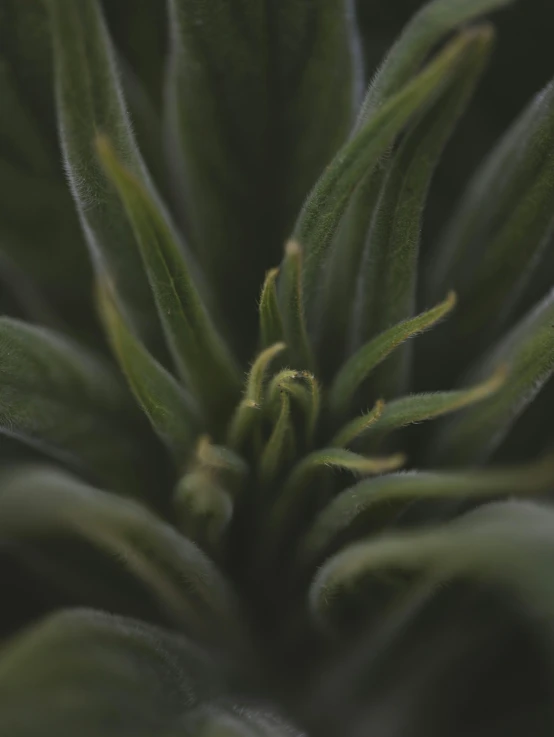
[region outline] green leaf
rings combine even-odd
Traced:
[[[514,0],[435,0],[424,5],[411,20],[389,52],[377,73],[374,77],[364,100],[358,120],[358,126],[362,125],[375,114],[378,109],[413,77],[414,71],[418,69],[442,38],[453,31],[458,27],[495,10],[511,4]]]
[[[314,441],[321,404],[321,392],[319,384],[314,375],[309,372],[284,369],[275,375],[269,384],[266,403],[271,411],[279,404],[280,393],[284,391],[291,396],[304,415],[306,445],[310,446]]]
[[[500,444],[517,419],[533,400],[554,372],[554,290],[542,302],[512,329],[469,374],[472,381],[477,381],[492,374],[500,366],[509,366],[509,374],[504,384],[492,397],[475,407],[467,409],[438,429],[432,444],[432,457],[440,463],[472,464],[483,462]]]
[[[42,539],[69,533],[89,542],[109,556],[115,556],[127,570],[143,584],[156,601],[167,620],[203,639],[236,645],[237,633],[241,632],[235,598],[224,579],[209,559],[193,544],[136,502],[118,497],[87,485],[72,477],[54,469],[36,467],[17,469],[3,475],[0,491],[0,530],[3,537],[12,540]]]
[[[264,384],[267,371],[273,359],[286,349],[285,343],[279,342],[263,350],[254,361],[248,374],[244,396],[234,412],[229,425],[227,436],[227,442],[234,450],[240,450],[248,438],[257,431],[261,417],[261,411],[264,395]]]
[[[507,379],[508,373],[506,367],[501,366],[490,378],[471,388],[453,391],[409,395],[385,404],[380,416],[367,427],[366,437],[371,441],[380,440],[392,432],[409,425],[433,419],[460,410],[489,398],[499,391]]]
[[[461,576],[476,581],[501,585],[525,605],[526,610],[534,614],[536,626],[543,635],[549,652],[554,644],[554,632],[552,625],[554,614],[554,590],[551,573],[553,563],[554,517],[550,508],[529,503],[506,502],[485,505],[455,521],[437,528],[408,533],[400,533],[353,545],[329,560],[318,572],[310,590],[310,605],[314,619],[324,626],[328,623],[336,600],[346,595],[355,596],[364,579],[390,569],[401,569],[422,575],[438,584]]]
[[[253,308],[265,271],[279,261],[282,247],[293,226],[295,217],[309,189],[348,134],[354,114],[351,33],[344,0],[327,0],[323,3],[292,0],[273,2],[222,0],[216,4],[191,0],[173,0],[169,3],[172,34],[172,50],[168,81],[172,135],[182,149],[183,161],[179,163],[194,246],[219,294],[225,302],[225,313],[235,322],[238,341],[245,343],[244,324],[253,325]]]
[[[470,99],[490,53],[493,37],[492,28],[485,26],[467,34],[468,53],[436,102],[413,125],[392,157],[372,222],[361,261],[357,300],[355,305],[353,344],[358,347],[375,335],[414,315],[423,212],[432,178],[439,159],[455,125]],[[376,394],[388,397],[394,396],[405,389],[409,370],[410,346],[405,346],[393,356],[372,380]]]
[[[137,621],[90,610],[74,610],[55,614],[16,638],[3,648],[0,664],[0,710],[2,714],[2,728],[13,737],[28,737],[39,734],[45,737],[73,737],[77,734],[87,737],[155,737],[193,717],[201,704],[210,703],[225,691],[223,680],[226,666],[184,638]]]
[[[329,406],[335,416],[342,416],[347,412],[356,392],[374,368],[387,358],[391,352],[405,341],[429,329],[451,312],[456,303],[456,296],[452,291],[444,302],[412,319],[399,323],[375,338],[357,351],[342,367],[334,380],[329,393]]]
[[[106,366],[87,351],[47,329],[35,327],[6,317],[0,319],[0,433],[20,440],[81,470],[87,475],[120,491],[124,490],[134,494],[145,488],[144,466],[140,460],[142,440],[136,429],[136,418],[126,392]]]
[[[184,379],[199,398],[209,417],[219,419],[227,413],[236,400],[240,387],[240,378],[238,368],[213,323],[195,285],[190,271],[171,225],[162,209],[131,171],[122,165],[110,143],[105,137],[99,137],[96,141],[99,156],[108,175],[113,182],[122,200],[136,236],[155,299],[162,324],[175,361]]]
[[[219,553],[225,533],[233,517],[233,502],[231,496],[211,474],[204,470],[195,470],[185,475],[179,482],[174,493],[173,504],[177,517],[179,530],[213,557]]]
[[[181,464],[195,441],[199,425],[198,412],[192,399],[169,373],[157,362],[140,342],[135,338],[126,324],[107,285],[99,285],[100,308],[105,328],[115,354],[136,399],[147,416],[155,431],[172,452],[176,461]]]
[[[279,282],[279,292],[281,312],[284,332],[287,347],[293,362],[299,368],[313,370],[314,362],[311,345],[306,326],[305,310],[302,289],[303,260],[300,246],[294,241],[289,241],[286,246]]]
[[[282,322],[278,304],[277,288],[276,286],[279,269],[275,268],[268,271],[265,279],[260,298],[259,307],[260,337],[262,350],[267,348],[275,343],[282,342],[284,337]]]
[[[339,448],[347,446],[365,434],[380,418],[386,405],[383,400],[378,400],[372,410],[358,417],[344,425],[334,436],[329,444],[330,446]]]
[[[287,393],[283,391],[280,396],[280,410],[277,418],[275,422],[269,438],[261,455],[259,463],[259,476],[261,484],[268,484],[272,482],[279,471],[281,466],[287,455],[288,446],[293,430],[291,419],[290,399]]]
[[[199,467],[207,471],[223,485],[234,497],[239,495],[250,470],[244,459],[227,447],[213,444],[207,436],[202,436],[197,443],[195,462]]]
[[[95,142],[99,132],[110,136],[119,157],[147,189],[152,186],[135,143],[123,98],[115,63],[115,54],[97,0],[47,0],[51,16],[54,48],[58,117],[62,148],[72,191],[96,269],[100,276],[106,271],[112,279],[121,298],[126,320],[141,334],[149,348],[159,352],[161,335],[152,297],[137,245],[122,204],[110,184],[98,159]]]
[[[473,43],[473,32],[461,34],[452,42],[412,81],[380,108],[379,112],[360,129],[353,139],[342,148],[315,185],[304,205],[295,226],[294,237],[304,251],[303,286],[304,296],[309,322],[314,319],[318,294],[317,286],[322,277],[334,237],[353,194],[365,175],[371,170],[412,117],[434,100],[465,60]]]
[[[364,524],[371,526],[376,506],[399,500],[405,502],[421,499],[484,498],[492,496],[513,494],[530,495],[547,492],[551,489],[554,482],[554,460],[550,457],[530,465],[470,471],[436,472],[411,472],[387,475],[373,480],[363,481],[339,494],[318,516],[302,543],[301,554],[303,562],[314,562],[337,541],[346,537],[347,533],[355,531],[357,538],[362,534]]]
[[[453,325],[455,341],[464,345],[464,359],[469,342],[473,353],[491,337],[495,337],[512,313],[554,232],[554,83],[550,83],[532,102],[477,172],[467,191],[459,209],[452,219],[433,261],[429,280],[431,289],[435,291],[447,284],[456,290],[460,297],[460,308]],[[453,365],[460,360],[460,351],[446,338],[442,343]]]

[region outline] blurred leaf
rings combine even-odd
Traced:
[[[0,318],[0,433],[16,438],[81,470],[87,475],[115,488],[136,494],[142,490],[146,481],[140,457],[142,440],[132,423],[136,418],[126,392],[104,364],[83,349],[50,331],[7,318]]]
[[[392,327],[376,337],[361,348],[341,367],[331,387],[329,395],[329,406],[334,415],[339,416],[344,415],[348,410],[355,393],[376,366],[387,358],[391,352],[405,341],[432,327],[440,320],[449,314],[456,304],[456,296],[452,291],[445,301],[433,308],[411,319],[400,323]]]
[[[186,724],[186,719],[204,703],[217,698],[224,689],[221,664],[197,646],[181,637],[136,621],[89,610],[73,610],[54,615],[5,646],[0,663],[0,707],[2,714],[2,728],[13,737],[27,737],[39,733],[45,737],[73,737],[77,733],[83,737],[152,737],[164,734],[166,729]]]
[[[528,503],[505,502],[486,505],[440,528],[386,536],[376,540],[353,545],[327,561],[317,574],[310,591],[310,606],[315,619],[324,625],[328,620],[335,601],[345,595],[355,596],[364,579],[389,569],[401,569],[424,575],[438,584],[461,576],[476,581],[499,584],[515,595],[536,618],[535,622],[545,639],[549,662],[552,658],[551,648],[554,644],[554,590],[551,573],[553,560],[554,518],[552,509]]]
[[[100,285],[99,290],[100,307],[105,327],[115,354],[136,399],[150,421],[154,430],[172,452],[176,461],[182,463],[193,444],[199,427],[198,411],[193,400],[169,373],[153,358],[139,341],[132,335],[109,292],[109,287]]]
[[[132,575],[142,582],[155,599],[167,620],[201,638],[225,645],[236,644],[237,633],[241,631],[237,618],[237,605],[233,594],[214,564],[192,543],[136,502],[121,498],[84,484],[77,479],[54,469],[35,467],[25,467],[4,474],[0,491],[0,530],[4,539],[37,539],[69,533],[89,542],[109,556],[115,556]]]
[[[371,525],[373,514],[376,506],[398,500],[406,502],[417,499],[483,498],[492,496],[513,494],[530,495],[549,491],[554,486],[554,461],[551,457],[529,465],[470,471],[436,472],[411,472],[394,474],[359,483],[342,492],[319,514],[302,543],[302,556],[304,561],[315,561],[335,542],[346,539],[346,534],[355,530],[357,538],[362,535],[364,523]]]
[[[182,171],[193,240],[219,295],[225,300],[225,313],[234,324],[238,342],[251,351],[243,326],[254,322],[253,306],[265,271],[279,260],[281,249],[307,192],[346,136],[353,119],[354,104],[350,31],[344,0],[327,0],[323,3],[282,0],[278,3],[224,0],[215,4],[190,0],[171,0],[172,54],[168,83],[172,132],[183,153]]]
[[[302,291],[303,257],[299,244],[294,241],[289,241],[286,246],[279,281],[279,294],[283,328],[288,350],[294,364],[299,368],[313,370],[314,362],[310,340],[307,330],[303,295]]]
[[[358,126],[363,125],[381,106],[389,98],[405,85],[443,37],[458,27],[471,21],[478,17],[510,4],[514,0],[434,0],[423,6],[407,25],[387,55],[378,72],[374,77],[364,100],[358,120]]]
[[[438,426],[431,450],[432,456],[441,463],[474,464],[484,462],[500,444],[516,420],[537,395],[554,371],[554,290],[530,313],[513,328],[470,372],[471,381],[477,381],[491,375],[501,365],[509,366],[509,374],[504,384],[493,396],[476,407],[467,409],[455,418]]]
[[[492,28],[484,26],[467,33],[468,53],[454,76],[435,103],[415,122],[392,157],[368,235],[360,267],[357,298],[354,310],[354,347],[358,347],[373,336],[414,315],[423,211],[425,206],[432,177],[439,159],[457,121],[467,105],[488,58],[493,40]],[[406,388],[409,371],[410,346],[404,346],[378,371],[372,382],[375,392],[386,397],[394,396]]]
[[[431,288],[435,292],[446,284],[456,289],[460,296],[461,306],[452,328],[452,339],[442,341],[448,360],[454,364],[460,360],[460,354],[453,343],[464,345],[464,359],[468,356],[468,342],[472,353],[490,336],[495,336],[512,313],[554,232],[553,206],[554,202],[554,83],[550,83],[534,100],[477,172],[469,187],[458,211],[450,222],[439,250],[435,255],[429,277]]]
[[[73,194],[81,219],[95,267],[101,276],[105,271],[110,275],[121,298],[125,317],[144,339],[149,348],[159,352],[161,336],[151,293],[142,265],[139,251],[122,204],[107,179],[97,156],[95,142],[99,132],[109,135],[119,156],[148,190],[151,185],[135,142],[127,114],[115,65],[115,56],[97,0],[82,0],[77,4],[70,0],[48,0],[53,31],[59,127],[63,152]]]
[[[304,251],[303,283],[304,297],[309,324],[318,308],[318,297],[325,298],[318,291],[317,286],[323,275],[334,237],[353,194],[365,175],[370,171],[411,118],[436,98],[467,57],[473,38],[473,33],[464,33],[457,37],[412,81],[380,108],[379,112],[364,125],[360,129],[353,139],[343,147],[326,169],[307,199],[295,225],[294,237]]]
[[[178,520],[178,526],[181,532],[207,552],[212,558],[216,558],[221,548],[224,536],[233,516],[233,501],[227,490],[205,470],[195,470],[182,477],[174,491],[173,504]]]
[[[136,236],[167,340],[180,373],[200,400],[209,417],[219,419],[227,413],[236,400],[240,387],[240,378],[237,366],[218,332],[196,287],[191,271],[179,246],[177,238],[163,210],[135,176],[122,164],[108,139],[101,137],[96,142],[99,155],[107,173],[119,193]]]

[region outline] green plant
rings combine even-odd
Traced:
[[[475,175],[437,246],[419,255],[423,212],[435,166],[484,69],[494,39],[493,28],[477,19],[509,0],[435,0],[417,13],[374,76],[355,120],[360,85],[354,19],[345,0],[258,2],[251,0],[167,0],[172,46],[162,95],[156,82],[164,61],[159,46],[144,47],[138,72],[115,50],[98,0],[5,1],[0,9],[1,49],[0,178],[4,318],[0,319],[1,536],[5,550],[4,644],[0,653],[0,733],[9,737],[233,735],[286,735],[305,728],[312,735],[550,735],[554,724],[549,688],[554,662],[554,511],[532,498],[554,488],[551,375],[554,370],[554,292],[546,292],[540,262],[548,253],[554,222],[554,87],[550,85],[533,100]],[[143,42],[156,4],[144,3],[136,22]],[[56,121],[70,192],[59,176]],[[54,61],[55,111],[51,95],[50,54]],[[87,265],[81,231],[90,253],[95,277]]]

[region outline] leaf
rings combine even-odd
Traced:
[[[549,651],[553,645],[554,590],[551,573],[553,558],[554,520],[551,508],[529,503],[505,502],[485,505],[459,519],[435,529],[386,536],[376,540],[355,544],[332,558],[320,569],[310,589],[310,603],[312,614],[318,622],[324,625],[328,622],[334,602],[349,591],[354,597],[363,579],[387,569],[402,569],[416,573],[438,583],[462,576],[473,580],[500,585],[525,604],[526,610],[536,615],[535,623],[545,638],[545,643]]]
[[[168,75],[169,111],[172,135],[183,155],[176,162],[183,184],[194,244],[218,295],[225,299],[224,310],[235,326],[238,341],[245,344],[244,324],[253,325],[253,308],[265,271],[279,261],[282,246],[309,189],[347,135],[353,120],[354,100],[350,25],[344,0],[299,3],[295,0],[272,2],[222,0],[216,4],[192,0],[172,0],[169,4],[172,35],[171,61]]]
[[[368,426],[366,435],[370,440],[381,439],[390,433],[412,424],[434,419],[443,415],[458,411],[472,405],[483,401],[494,395],[505,383],[509,374],[506,366],[501,366],[490,378],[471,388],[453,391],[409,395],[385,404],[382,412],[378,418]]]
[[[406,84],[440,40],[458,27],[495,10],[511,4],[514,0],[435,0],[424,5],[408,24],[386,57],[379,70],[374,77],[364,100],[358,120],[358,128],[369,120],[384,103],[388,99]]]
[[[87,351],[49,330],[32,326],[3,316],[0,320],[0,433],[24,442],[80,470],[91,478],[95,478],[118,490],[138,494],[145,486],[144,466],[140,458],[142,439],[136,428],[136,418],[126,393],[107,367]]]
[[[105,327],[115,353],[135,397],[150,421],[154,430],[172,452],[177,462],[182,462],[187,453],[193,445],[199,425],[197,410],[191,398],[169,373],[156,361],[146,349],[132,334],[119,311],[116,304],[109,291],[109,287],[100,285],[99,290],[100,307]]]
[[[73,0],[48,0],[52,26],[59,130],[66,168],[95,268],[101,277],[107,271],[120,297],[125,318],[138,331],[148,347],[158,355],[161,350],[159,323],[138,248],[123,207],[106,177],[98,159],[95,143],[99,131],[110,136],[118,156],[148,190],[152,186],[135,143],[125,106],[115,64],[115,54],[97,0],[83,0],[76,4]]]
[[[275,268],[268,271],[263,286],[259,304],[259,313],[261,348],[264,349],[269,347],[269,346],[283,341],[283,328],[278,304],[277,289],[276,285],[279,269]]]
[[[53,615],[4,646],[0,663],[0,706],[3,728],[13,737],[26,737],[39,733],[45,737],[72,737],[77,733],[85,737],[121,737],[125,735],[153,737],[172,727],[177,727],[203,703],[212,701],[224,691],[223,674],[225,666],[194,644],[179,636],[137,621],[90,610],[72,610]]]
[[[303,265],[301,247],[294,241],[289,241],[286,246],[279,284],[279,293],[284,334],[288,349],[294,363],[299,368],[313,371],[314,361],[309,336],[307,331],[302,290],[302,273]]]
[[[482,462],[499,446],[517,419],[535,398],[554,371],[554,290],[508,333],[469,374],[471,380],[478,381],[485,376],[490,375],[501,365],[509,366],[509,375],[502,387],[491,397],[474,408],[470,408],[437,429],[436,437],[432,444],[432,456],[440,463],[474,464]]]
[[[321,404],[321,390],[318,382],[314,375],[309,372],[284,369],[274,376],[268,387],[266,403],[271,411],[279,402],[280,394],[284,391],[292,397],[304,415],[306,444],[310,446],[314,441]]]
[[[495,336],[511,316],[554,233],[554,83],[550,83],[533,101],[507,133],[478,171],[469,186],[458,211],[450,222],[441,245],[433,262],[429,277],[430,288],[436,291],[439,285],[449,284],[459,293],[462,305],[453,326],[455,340],[464,345],[464,357],[467,361],[469,343],[471,356],[483,344]],[[460,361],[460,351],[447,339],[441,343],[449,353],[452,365]]]
[[[458,120],[468,103],[489,56],[493,39],[493,30],[485,25],[467,33],[468,54],[435,103],[412,126],[392,157],[368,235],[360,265],[357,299],[354,309],[353,346],[358,347],[375,335],[414,315],[416,300],[416,289],[423,213],[432,177],[443,150]],[[405,389],[409,370],[410,346],[405,346],[392,357],[372,381],[376,393],[389,398]]]
[[[554,482],[554,461],[551,456],[538,462],[528,465],[471,471],[435,472],[411,472],[387,475],[373,480],[363,481],[339,494],[318,516],[303,541],[301,554],[304,561],[314,562],[329,548],[355,529],[358,538],[365,524],[371,524],[375,507],[398,500],[408,502],[415,499],[425,499],[480,498],[508,494],[529,495],[548,492]]]
[[[216,445],[206,436],[202,436],[198,442],[196,452],[195,463],[220,481],[233,496],[238,496],[249,473],[249,467],[243,458],[225,446]]]
[[[220,551],[224,536],[233,516],[233,502],[229,493],[205,470],[197,470],[186,474],[179,482],[174,493],[173,504],[178,520],[178,526],[181,532],[198,545],[214,558]]]
[[[353,194],[365,175],[371,171],[385,151],[413,116],[433,101],[466,58],[473,39],[473,33],[465,33],[456,38],[413,80],[378,110],[378,114],[364,125],[350,142],[341,149],[312,190],[305,203],[296,223],[293,236],[304,251],[303,285],[304,299],[309,323],[314,317],[318,295],[317,285],[322,275],[334,237]]]
[[[125,568],[145,586],[169,621],[201,638],[222,643],[236,643],[237,633],[241,632],[235,598],[224,579],[209,559],[193,544],[136,502],[118,497],[87,485],[68,475],[54,469],[24,467],[4,474],[0,491],[0,531],[3,538],[14,540],[38,539],[70,533],[91,544],[107,554],[116,557]]]
[[[381,418],[384,409],[386,405],[382,400],[378,400],[372,410],[358,417],[344,425],[335,435],[329,444],[330,446],[339,448],[348,446],[360,437],[366,434],[369,429]]]
[[[332,413],[336,416],[340,416],[346,413],[356,392],[374,368],[387,358],[392,351],[408,339],[417,335],[432,327],[452,310],[456,303],[456,296],[452,291],[444,302],[412,319],[402,322],[385,331],[358,350],[342,367],[332,383],[329,395],[329,405]]]
[[[209,417],[219,419],[226,414],[236,399],[240,388],[239,372],[234,360],[217,331],[197,290],[172,228],[158,205],[135,177],[121,164],[108,140],[102,136],[96,142],[100,159],[122,200],[138,241],[161,321],[176,364],[185,380],[201,401]]]
[[[264,383],[269,366],[273,359],[286,349],[285,343],[279,342],[263,350],[254,361],[248,374],[244,396],[233,414],[229,427],[227,442],[234,450],[241,449],[248,436],[255,432],[258,424],[261,419],[261,410],[264,393]]]
[[[283,391],[280,396],[280,411],[269,438],[261,455],[259,462],[259,476],[261,484],[268,484],[272,482],[279,471],[281,463],[283,462],[287,454],[287,443],[293,431],[293,427],[291,421],[290,400],[286,392]]]

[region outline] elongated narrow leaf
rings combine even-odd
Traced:
[[[2,729],[13,737],[25,737],[39,733],[45,737],[71,737],[77,733],[91,737],[157,737],[168,729],[183,723],[198,707],[225,693],[224,676],[225,666],[185,638],[137,621],[90,610],[71,610],[54,615],[20,635],[3,650],[0,666],[0,710],[2,714]]]
[[[345,425],[338,431],[330,442],[330,446],[339,448],[348,446],[352,442],[365,435],[370,428],[381,418],[384,409],[386,405],[382,400],[378,400],[372,410],[356,418]]]
[[[200,398],[209,415],[217,418],[227,411],[237,398],[240,384],[239,373],[233,359],[216,329],[199,294],[170,224],[157,204],[137,178],[121,164],[108,140],[102,137],[97,139],[97,146],[102,162],[121,197],[137,238],[163,326],[176,363],[186,381]]]
[[[261,411],[264,395],[264,385],[267,371],[274,358],[284,351],[286,347],[285,343],[279,342],[263,350],[254,361],[248,374],[244,396],[233,414],[228,430],[228,444],[236,450],[240,450],[247,438],[255,431],[261,419]]]
[[[499,584],[515,595],[537,618],[537,624],[546,639],[546,644],[550,652],[554,645],[554,632],[552,628],[554,613],[554,589],[552,582],[554,519],[552,509],[529,503],[507,502],[485,505],[457,520],[440,528],[411,533],[403,533],[353,545],[329,560],[317,574],[310,591],[310,604],[315,619],[322,624],[328,623],[336,599],[347,594],[347,589],[355,596],[363,579],[390,569],[402,569],[421,574],[438,583],[459,576],[482,582]]]
[[[491,373],[501,365],[509,366],[509,375],[503,386],[490,398],[476,407],[467,409],[438,429],[432,448],[432,456],[441,463],[478,463],[484,461],[497,448],[520,415],[533,400],[554,372],[554,290],[508,334],[470,374],[471,378],[478,381]]]
[[[356,135],[337,155],[316,184],[305,203],[295,226],[294,237],[304,251],[303,286],[309,320],[313,319],[316,306],[318,281],[322,276],[332,242],[352,195],[363,178],[372,168],[412,117],[435,99],[466,57],[472,44],[473,33],[462,34],[453,41],[411,82],[381,108],[376,116],[363,126]]]
[[[433,0],[422,7],[405,28],[403,32],[392,48],[372,81],[363,103],[357,126],[363,125],[381,106],[389,98],[406,84],[440,40],[458,27],[495,10],[511,4],[514,0]]]
[[[83,349],[50,331],[7,318],[0,318],[0,433],[18,439],[82,470],[85,474],[117,489],[136,494],[144,490],[143,465],[140,461],[142,439],[131,424],[136,418],[124,389],[104,364]]]
[[[280,410],[272,431],[260,458],[259,467],[259,476],[262,483],[271,483],[276,475],[281,464],[287,456],[287,448],[293,429],[291,421],[290,400],[286,392],[282,392],[280,398]]]
[[[357,390],[375,367],[389,356],[392,351],[405,341],[432,327],[452,310],[456,303],[456,297],[454,293],[450,293],[444,302],[412,319],[402,322],[379,335],[357,351],[344,365],[340,370],[331,387],[329,403],[332,411],[335,415],[341,416],[346,412]]]
[[[187,196],[186,203],[197,249],[215,283],[218,294],[225,300],[225,314],[232,312],[238,326],[244,324],[244,315],[254,318],[253,309],[265,271],[279,261],[281,249],[307,192],[347,135],[352,123],[354,104],[350,29],[345,0],[327,0],[323,3],[282,0],[278,3],[224,0],[219,3],[173,0],[169,4],[172,35],[172,51],[168,82],[172,131],[183,152],[183,164],[179,166]]]
[[[279,285],[281,310],[285,339],[294,364],[299,368],[313,370],[314,359],[306,324],[305,307],[302,292],[302,282],[303,260],[300,246],[294,241],[289,241],[286,247]]]
[[[385,405],[379,417],[367,429],[366,437],[370,439],[380,439],[392,432],[408,425],[434,419],[443,415],[458,411],[491,397],[501,388],[508,378],[508,369],[502,365],[489,379],[471,388],[453,391],[409,395],[390,402]]]
[[[458,119],[469,101],[489,54],[493,37],[491,27],[481,27],[468,36],[468,55],[434,105],[411,127],[391,161],[367,240],[361,264],[358,285],[358,298],[355,307],[354,346],[358,347],[375,335],[414,315],[423,212],[430,184],[436,165]],[[410,346],[405,346],[395,354],[377,374],[372,383],[377,394],[390,397],[405,389],[409,366]]]
[[[375,480],[363,481],[339,494],[320,514],[303,542],[302,551],[305,560],[315,560],[335,542],[356,525],[356,535],[360,536],[364,522],[371,525],[372,512],[377,505],[399,500],[408,502],[417,499],[445,499],[471,497],[486,498],[491,496],[515,494],[528,495],[548,492],[554,483],[554,460],[548,459],[526,466],[473,471],[439,472],[412,472],[387,475]]]
[[[263,548],[266,559],[272,561],[277,558],[281,546],[305,524],[306,518],[319,510],[328,498],[323,496],[318,476],[323,476],[322,471],[346,471],[358,476],[366,476],[389,472],[397,469],[405,462],[405,457],[400,454],[387,457],[365,457],[347,450],[336,448],[327,448],[310,453],[293,468],[270,512],[266,529],[263,539]]]
[[[451,285],[459,293],[462,307],[456,317],[452,333],[458,344],[464,343],[464,357],[468,359],[467,346],[469,342],[473,353],[490,337],[494,337],[512,313],[554,232],[554,83],[550,83],[533,101],[478,171],[448,228],[434,262],[429,278],[431,289],[436,291],[439,283]],[[452,363],[460,360],[460,351],[446,338],[442,344]]]
[[[45,468],[24,468],[3,475],[0,493],[0,529],[3,537],[20,540],[33,539],[65,533],[74,534],[112,556],[116,556],[127,569],[145,585],[168,620],[204,637],[221,639],[237,637],[237,613],[235,600],[221,575],[207,557],[193,544],[136,502],[120,498],[87,485],[59,471]]]
[[[259,305],[259,313],[261,348],[264,349],[269,347],[269,346],[282,341],[284,336],[282,322],[278,304],[277,288],[276,284],[279,271],[278,269],[272,269],[267,273],[262,290]]]
[[[140,342],[133,335],[124,321],[107,287],[101,286],[99,292],[100,306],[106,329],[114,351],[136,399],[146,414],[155,431],[172,452],[176,460],[181,463],[192,446],[199,427],[198,410],[191,399],[173,377],[157,362]]]
[[[97,0],[86,0],[76,3],[71,0],[49,0],[54,42],[58,115],[62,148],[73,194],[82,222],[94,264],[101,275],[106,270],[111,277],[122,300],[126,317],[145,339],[148,347],[159,349],[159,323],[137,245],[122,205],[105,175],[96,153],[95,140],[99,131],[109,135],[122,161],[149,188],[150,183],[136,146],[127,114],[117,73],[114,53]]]

